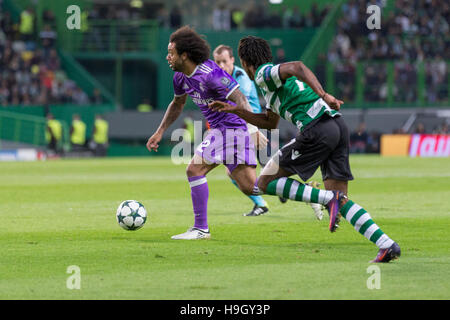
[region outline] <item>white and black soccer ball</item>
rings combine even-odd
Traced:
[[[141,228],[145,224],[147,217],[147,212],[144,206],[139,202],[135,200],[125,200],[119,205],[117,210],[116,217],[118,223],[123,229],[128,230],[136,230]]]

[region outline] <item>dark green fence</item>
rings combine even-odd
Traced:
[[[0,140],[6,140],[21,143],[30,144],[38,146],[45,146],[47,143],[45,136],[46,126],[46,118],[27,114],[23,114],[1,110],[0,113]],[[63,145],[67,146],[69,142],[69,127],[65,121],[61,121],[63,128]]]
[[[72,121],[73,114],[79,114],[81,118],[86,124],[87,128],[86,133],[88,137],[91,137],[96,114],[103,114],[111,111],[110,105],[106,104],[104,105],[88,105],[84,106],[74,105],[33,106],[10,106],[0,108],[0,139],[39,145],[45,145],[45,138],[43,135],[45,132],[46,120],[45,116],[47,112],[51,112],[55,118],[62,121],[66,137],[65,143],[69,143],[69,128]]]

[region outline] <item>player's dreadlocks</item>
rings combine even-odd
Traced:
[[[210,54],[210,47],[208,43],[197,33],[193,29],[188,26],[183,26],[171,34],[169,41],[175,43],[175,47],[179,56],[186,51],[188,58],[196,64],[200,64],[209,58]]]
[[[253,66],[255,69],[262,65],[266,63],[272,62],[272,55],[270,47],[267,41],[261,38],[253,36],[248,36],[241,39],[239,43],[238,50],[238,54],[241,60],[245,61],[248,66]]]

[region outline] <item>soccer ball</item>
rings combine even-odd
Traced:
[[[118,223],[123,229],[128,230],[136,230],[141,228],[145,224],[147,217],[147,212],[144,206],[139,202],[135,200],[124,200],[118,207],[116,214],[116,218]]]

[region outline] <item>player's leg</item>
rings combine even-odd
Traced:
[[[268,212],[267,205],[260,195],[252,192],[255,185],[256,177],[256,169],[257,163],[254,143],[248,132],[241,129],[237,129],[235,130],[227,130],[225,134],[227,143],[225,150],[225,157],[226,161],[224,163],[228,170],[232,179],[243,193],[253,198],[252,200],[261,207],[254,206],[254,210],[247,215],[259,215]]]
[[[207,163],[199,154],[194,154],[194,155],[187,167],[186,172],[190,187],[194,214],[194,226],[185,233],[173,236],[172,239],[179,240],[188,240],[206,238],[210,238],[210,234],[207,219],[207,207],[209,195],[209,190],[206,176],[208,172],[215,168],[218,165],[213,163]]]
[[[267,146],[265,151],[261,150],[257,150],[257,158],[259,165],[260,163],[261,168],[264,168],[267,163],[268,163],[267,156],[272,154],[272,140],[271,131],[269,130],[267,130],[267,140],[268,138]],[[285,198],[280,196],[279,196],[279,201],[283,204],[284,204],[289,200]],[[263,157],[261,156],[262,152],[265,152],[265,156]],[[262,157],[264,160],[266,161],[262,161]]]
[[[309,203],[309,205],[312,208],[315,215],[318,220],[322,220],[323,219],[325,207],[321,204],[315,203]],[[319,189],[320,185],[320,183],[316,181],[313,180],[313,181],[308,182],[307,185]]]
[[[232,179],[236,181],[237,185],[242,192],[247,195],[251,195],[255,193],[253,193],[256,180],[257,177],[255,168],[257,167],[244,164],[240,164],[232,168],[228,167]]]
[[[373,220],[370,214],[363,208],[359,205],[348,199],[346,195],[348,191],[348,181],[353,179],[349,162],[349,135],[347,127],[343,119],[339,117],[331,122],[329,126],[335,126],[339,128],[340,135],[340,139],[338,144],[329,157],[321,166],[323,180],[327,189],[338,190],[333,198],[332,205],[329,206],[330,216],[336,211],[346,219],[358,232],[376,245],[380,249],[378,254],[373,262],[387,262],[400,256],[400,247],[383,232]]]
[[[259,182],[261,187],[265,189],[269,182],[278,178],[293,176],[293,173],[280,167],[279,160],[280,154],[278,153],[273,156],[269,162],[267,167],[265,166],[259,178]],[[315,215],[318,220],[322,220],[323,216],[323,210],[322,212],[323,205],[318,203],[304,201],[312,208]],[[289,199],[282,191],[281,194],[277,194],[281,202],[284,203]],[[318,190],[318,183],[314,181],[305,184]],[[287,151],[290,147],[289,143],[285,148],[284,152],[290,153],[291,151]],[[291,143],[295,143],[294,139]],[[295,200],[294,198],[290,200]],[[275,175],[272,173],[276,173]]]
[[[298,137],[294,139],[273,156],[261,172],[257,182],[257,186],[260,191],[267,194],[274,195],[297,201],[317,203],[325,205],[333,198],[333,192],[328,190],[323,190],[307,185],[289,177],[297,173],[305,182],[314,174],[320,163],[308,150],[301,145]],[[299,148],[303,149],[301,156],[297,156]]]
[[[264,168],[258,178],[257,185],[259,190],[264,193],[283,197],[295,201],[319,203],[325,205],[333,198],[333,192],[329,190],[323,190],[309,186],[295,179],[289,177],[293,175],[294,173],[279,165],[277,157],[280,155],[275,155]]]
[[[258,216],[262,214],[266,213],[269,211],[267,202],[265,201],[261,195],[247,195],[248,198],[252,201],[254,205],[252,210],[248,213],[244,214],[244,216]],[[233,184],[239,189],[239,187],[235,179],[232,177],[230,172],[228,168],[226,168],[226,172],[230,179]]]
[[[278,161],[280,168],[292,174],[296,173],[303,181],[307,181],[315,172],[319,166],[322,166],[339,143],[340,139],[340,130],[331,117],[324,116],[313,125],[305,129],[293,140],[281,149],[278,155]],[[274,192],[278,195],[283,194],[289,194],[289,198],[293,200],[309,202],[314,203],[317,208],[313,208],[319,220],[322,215],[320,204],[326,206],[330,214],[330,231],[335,231],[336,225],[339,221],[339,213],[335,198],[335,192],[327,186],[325,190],[321,190],[310,185],[299,184],[299,182],[289,178],[280,178],[268,185],[267,190],[268,193]],[[327,181],[327,176],[323,176],[323,180]]]
[[[340,180],[328,178],[329,179],[323,180],[323,181],[325,189],[330,190],[337,190],[343,192],[344,194],[348,196],[348,181],[346,180]]]

